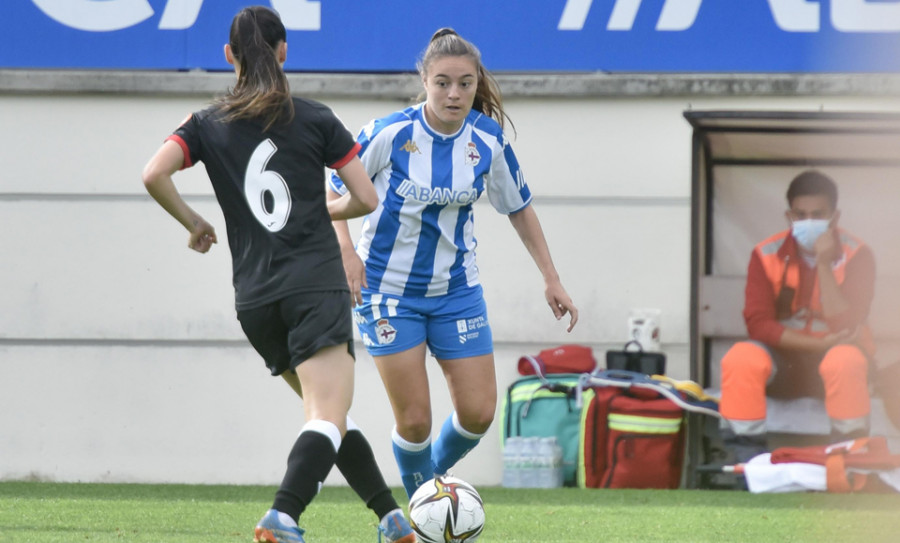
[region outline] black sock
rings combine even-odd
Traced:
[[[273,508],[290,516],[296,520],[316,495],[335,462],[337,456],[331,439],[322,433],[315,431],[302,431],[298,437],[288,457],[287,468],[283,481],[275,497]]]
[[[390,491],[376,462],[371,446],[361,431],[355,429],[347,431],[337,455],[336,465],[349,484],[369,508],[373,510],[379,519],[399,506]]]

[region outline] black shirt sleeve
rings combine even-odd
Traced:
[[[177,143],[181,146],[184,153],[184,162],[182,169],[188,168],[194,165],[200,160],[201,144],[198,115],[196,113],[189,116],[175,131],[167,140],[171,140]]]
[[[321,118],[321,131],[325,138],[325,162],[328,167],[336,169],[346,164],[358,150],[358,145],[353,136],[347,129],[340,120],[331,110],[326,108],[323,112]]]

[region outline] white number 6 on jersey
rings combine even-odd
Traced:
[[[271,232],[278,232],[286,225],[291,208],[291,198],[289,188],[283,177],[275,171],[265,169],[267,164],[278,149],[271,139],[267,139],[259,144],[253,152],[248,164],[244,180],[244,188],[245,196],[252,212],[257,220]],[[271,198],[270,205],[266,205],[266,195]]]

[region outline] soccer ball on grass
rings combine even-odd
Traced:
[[[417,540],[423,543],[475,543],[483,530],[485,519],[482,499],[474,487],[461,479],[449,476],[439,476],[422,484],[411,497],[409,507],[410,523],[417,536]]]

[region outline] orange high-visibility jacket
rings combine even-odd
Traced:
[[[778,320],[784,326],[810,335],[823,336],[833,332],[824,318],[821,304],[818,280],[816,279],[808,307],[801,307],[799,298],[800,286],[800,266],[802,257],[796,253],[786,255],[780,254],[781,247],[791,234],[791,230],[785,230],[774,235],[758,244],[755,249],[777,297],[785,287],[793,290],[794,294],[791,304],[791,316]],[[844,282],[847,265],[865,244],[857,238],[838,228],[843,257],[834,264],[832,270],[836,281],[840,286]],[[875,350],[873,339],[868,325],[862,324],[856,344],[869,356],[873,355]]]

